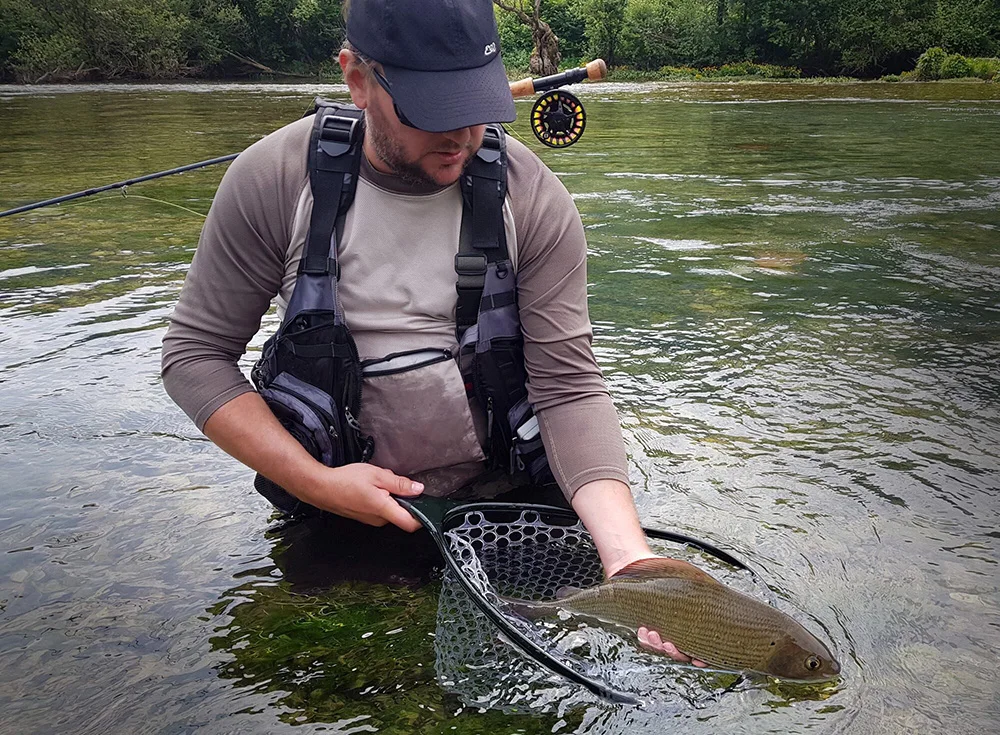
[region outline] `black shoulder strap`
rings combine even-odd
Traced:
[[[501,125],[487,125],[482,145],[467,166],[462,178],[463,212],[459,250],[455,258],[458,298],[456,310],[456,323],[459,336],[469,327],[477,322],[488,263],[506,260],[508,255],[503,216],[503,208],[507,187],[507,160],[505,134]]]
[[[364,131],[364,117],[362,111],[352,106],[339,105],[317,97],[314,122],[308,155],[308,166],[313,203],[308,236],[299,270],[300,274],[321,275],[333,272],[339,276],[336,259],[337,255],[336,231],[338,218],[345,215],[354,198],[360,164]]]

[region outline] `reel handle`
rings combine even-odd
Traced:
[[[569,84],[574,84],[585,80],[598,81],[605,78],[607,74],[607,66],[603,59],[596,59],[585,66],[572,69],[556,74],[535,79],[530,77],[510,83],[510,89],[513,97],[523,97]]]

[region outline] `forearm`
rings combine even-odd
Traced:
[[[215,411],[204,424],[204,433],[221,449],[282,487],[299,499],[309,502],[310,490],[319,484],[321,474],[326,468],[312,457],[297,440],[283,428],[258,393],[248,392],[234,398]]]
[[[572,503],[579,489],[592,482],[600,480],[617,481],[621,484],[628,483],[627,459],[617,413],[607,393],[595,396],[587,396],[575,401],[550,407],[536,412],[550,467],[566,498]]]
[[[594,540],[607,576],[612,575],[632,562],[640,559],[654,556],[649,547],[637,515],[629,487],[625,484],[616,480],[596,480],[583,485],[575,494],[572,501],[573,508],[581,519]]]

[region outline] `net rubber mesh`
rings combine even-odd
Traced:
[[[589,625],[569,616],[529,621],[514,614],[500,597],[533,600],[553,599],[563,587],[590,587],[603,581],[603,568],[593,541],[579,520],[568,524],[563,517],[551,518],[531,509],[498,517],[484,511],[471,511],[445,531],[445,542],[463,574],[518,629],[546,651],[584,675],[640,697],[665,695],[697,708],[717,699],[721,692],[744,687],[738,675],[713,673],[677,666],[665,658],[642,651],[628,632]],[[459,695],[466,705],[512,711],[562,711],[579,704],[600,703],[596,695],[543,667],[509,642],[473,602],[448,567],[443,582],[436,627],[437,674],[442,685]],[[655,551],[691,561],[728,583],[741,576],[736,586],[746,589],[752,579],[711,558],[680,545],[653,543]]]

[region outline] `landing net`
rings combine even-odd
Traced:
[[[639,697],[666,693],[697,707],[717,699],[721,691],[743,685],[738,675],[707,672],[677,666],[663,657],[639,650],[633,635],[588,625],[570,617],[526,621],[512,612],[501,597],[531,600],[552,600],[563,587],[590,587],[603,581],[603,568],[590,535],[577,519],[545,517],[534,509],[497,515],[475,509],[444,531],[445,544],[466,579],[517,629],[546,652],[585,676]],[[597,702],[597,697],[529,658],[500,634],[459,584],[454,572],[447,568],[439,604],[436,635],[437,673],[442,684],[460,695],[467,705],[512,710],[564,710],[571,705]],[[741,588],[757,587],[748,573],[739,573],[711,557],[679,545],[653,544],[654,550],[694,562],[722,580]]]

